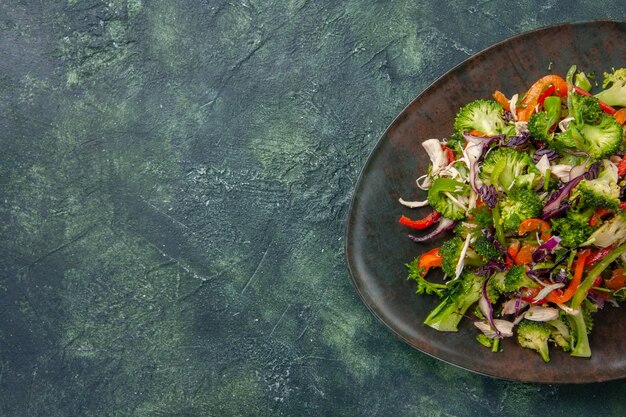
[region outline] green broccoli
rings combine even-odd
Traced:
[[[594,245],[604,248],[612,245],[616,246],[626,241],[626,211],[620,211],[617,215],[606,221],[590,235],[589,240],[593,242]]]
[[[493,220],[492,213],[488,206],[482,205],[468,211],[468,218],[466,221],[460,222],[454,227],[454,233],[464,239],[470,234],[474,237],[482,236],[482,230],[491,228],[493,225]]]
[[[487,205],[484,204],[470,210],[469,215],[472,220],[471,221],[476,224],[478,228],[483,229],[489,229],[493,224],[493,219],[491,211]]]
[[[503,293],[499,278],[493,278],[497,276],[500,277],[505,275],[505,272],[497,272],[490,277],[487,283],[486,288],[486,293],[489,300],[492,304],[495,304]]]
[[[465,221],[461,221],[463,222],[458,222],[454,228],[454,234],[460,237],[464,240],[469,233],[475,236],[481,233],[479,228],[475,224]]]
[[[617,106],[626,107],[626,68],[621,68],[616,70],[611,73],[604,73],[604,81],[602,87],[604,90],[594,96],[610,106]]]
[[[523,320],[517,327],[517,340],[522,347],[532,349],[538,352],[545,362],[549,362],[549,348],[548,343],[551,333],[550,328],[544,323],[527,320]]]
[[[543,105],[544,111],[535,112],[528,121],[528,129],[530,134],[536,139],[542,141],[550,141],[553,137],[552,129],[559,121],[561,117],[561,99],[558,97],[552,96],[546,98]]]
[[[598,305],[586,298],[583,303],[582,306],[583,318],[585,322],[586,329],[588,334],[590,334],[593,328],[594,322],[594,318],[593,316],[599,309]]]
[[[454,132],[446,142],[446,146],[452,150],[456,157],[462,156],[465,145],[465,140],[462,135],[462,134],[458,132]]]
[[[589,78],[593,78],[591,75],[587,76],[584,72],[579,72],[575,74],[575,82],[574,84],[578,87],[586,91],[590,91],[592,87],[592,85],[589,79]]]
[[[540,176],[540,172],[536,167],[529,154],[520,152],[510,148],[498,148],[490,153],[485,159],[479,174],[482,181],[488,185],[493,185],[500,188],[500,190],[507,192],[514,186],[522,188],[533,188]]]
[[[443,216],[452,220],[461,220],[465,218],[469,202],[470,186],[450,178],[441,177],[435,179],[428,192],[428,201],[434,209],[443,214]]]
[[[439,250],[439,253],[442,258],[442,271],[449,276],[454,277],[456,276],[456,268],[459,262],[465,242],[459,236],[455,236],[442,244]],[[464,265],[475,266],[480,266],[487,262],[471,248],[468,248],[465,254],[464,261]]]
[[[546,324],[551,327],[551,333],[550,338],[556,345],[560,347],[567,352],[571,351],[571,347],[572,337],[569,325],[569,323],[565,317],[566,316],[561,315],[558,319],[548,321]]]
[[[573,194],[573,198],[580,194],[581,198],[580,205],[589,208],[601,208],[616,209],[620,204],[619,196],[620,194],[620,188],[618,184],[618,173],[616,167],[608,161],[604,161],[604,167],[596,179],[590,180],[582,180],[576,188]]]
[[[551,146],[558,150],[563,147],[575,149],[586,152],[592,157],[596,159],[601,159],[610,156],[618,150],[622,142],[622,126],[611,116],[603,112],[599,115],[597,124],[579,123],[571,121],[567,130],[557,135],[554,142]]]
[[[598,99],[594,97],[577,94],[573,94],[571,97],[572,101],[572,112],[571,116],[574,117],[576,124],[596,124],[600,121],[603,111],[600,106]]]
[[[454,129],[456,133],[465,132],[476,130],[490,136],[494,136],[503,133],[506,129],[506,123],[503,118],[504,110],[500,104],[493,100],[478,99],[466,104],[460,109],[455,118],[454,125]]]
[[[514,189],[499,203],[500,217],[500,222],[505,232],[512,232],[517,231],[521,222],[526,219],[540,216],[543,208],[543,204],[535,191],[524,189]]]
[[[481,291],[483,278],[476,275],[470,272],[465,272],[456,280],[451,282],[449,290],[441,302],[426,318],[424,322],[427,325],[439,331],[457,331],[459,323],[465,313],[481,296]]]
[[[488,262],[490,260],[496,260],[501,258],[502,254],[500,250],[498,250],[488,238],[481,234],[482,235],[477,236],[470,246],[476,253],[476,254],[482,258],[484,262]]]
[[[517,291],[523,287],[532,288],[538,287],[538,284],[530,278],[528,276],[526,272],[526,267],[523,265],[515,265],[508,270],[508,272],[499,272],[495,274],[490,278],[490,282],[493,282],[493,286],[501,293]]]
[[[552,219],[552,233],[560,237],[561,239],[560,245],[569,248],[575,248],[585,243],[593,231],[593,228],[589,224],[589,219],[594,210],[592,209],[588,216],[586,214],[573,210],[568,212],[565,217],[554,219]]]

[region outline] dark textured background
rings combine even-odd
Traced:
[[[533,415],[552,409],[551,415],[626,415],[625,381],[579,386],[530,385],[492,380],[447,365],[405,346],[375,319],[356,295],[344,263],[344,224],[353,187],[368,153],[391,120],[413,98],[446,70],[491,44],[527,30],[559,22],[626,18],[623,1],[343,1],[226,1],[71,0],[54,2],[0,1],[0,416],[207,416],[399,415],[416,416]]]

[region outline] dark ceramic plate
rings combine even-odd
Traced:
[[[414,180],[427,170],[428,158],[420,144],[428,138],[444,138],[450,135],[455,113],[462,104],[477,98],[489,98],[495,88],[507,94],[524,91],[534,81],[547,73],[550,65],[553,73],[564,75],[572,63],[586,71],[594,70],[598,73],[626,65],[626,22],[599,21],[553,26],[520,35],[495,45],[470,58],[444,75],[406,107],[388,128],[377,144],[364,167],[357,185],[350,210],[347,227],[346,252],[349,266],[357,291],[371,311],[403,341],[423,352],[451,364],[485,375],[512,380],[549,383],[578,383],[602,381],[626,377],[626,358],[621,347],[626,344],[626,308],[615,309],[608,307],[597,316],[596,324],[590,338],[593,356],[589,359],[575,358],[552,347],[550,363],[545,364],[535,352],[520,348],[510,337],[503,342],[504,352],[495,354],[475,342],[476,331],[468,320],[463,320],[458,333],[438,332],[424,325],[423,320],[436,303],[435,297],[415,294],[415,285],[406,280],[406,271],[403,265],[422,253],[441,244],[445,237],[438,238],[427,244],[417,245],[406,238],[407,230],[396,221],[402,213],[417,218],[428,213],[428,208],[409,210],[397,203],[398,197],[424,200],[425,194],[417,189]]]

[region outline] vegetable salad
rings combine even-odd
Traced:
[[[509,97],[497,90],[491,99],[477,99],[460,108],[454,120],[454,132],[447,140],[429,139],[422,144],[430,159],[429,171],[417,180],[417,187],[427,191],[426,201],[399,201],[408,208],[431,206],[432,211],[420,220],[403,214],[398,221],[410,231],[409,238],[420,244],[448,231],[448,240],[407,264],[409,278],[415,282],[418,293],[439,297],[440,302],[425,319],[425,324],[439,331],[456,331],[463,317],[473,321],[479,343],[496,352],[502,350],[501,340],[512,336],[522,347],[535,350],[547,363],[551,345],[578,357],[591,357],[591,349],[588,336],[593,327],[594,313],[608,305],[616,306],[626,298],[626,129],[626,67],[604,74],[602,82],[572,66],[564,77],[551,73],[539,79],[526,91]],[[429,271],[443,270],[444,280],[434,278]]]

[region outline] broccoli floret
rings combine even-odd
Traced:
[[[452,220],[461,220],[466,217],[466,213],[469,203],[469,197],[470,189],[469,185],[457,181],[450,178],[442,177],[435,179],[428,192],[428,201],[434,209],[443,214],[443,216]]]
[[[455,117],[454,126],[455,132],[469,132],[473,130],[479,131],[489,136],[494,136],[505,132],[506,128],[506,124],[503,117],[504,111],[503,106],[493,100],[478,99],[468,103],[461,108]]]
[[[505,232],[512,232],[517,231],[521,222],[526,219],[540,216],[542,212],[543,204],[539,197],[534,191],[525,189],[515,189],[509,193],[505,199],[501,201],[499,205],[500,215],[500,220]]]
[[[619,197],[620,193],[620,188],[618,184],[618,174],[617,167],[608,160],[604,160],[603,168],[596,179],[590,180],[583,180],[577,187],[573,197],[580,195],[581,199],[580,204],[585,207],[590,208],[603,208],[614,209],[618,207],[620,203]]]
[[[469,214],[472,222],[477,225],[478,229],[488,229],[493,226],[493,219],[491,211],[487,205],[481,205],[471,210],[470,209]]]
[[[490,153],[483,162],[479,176],[485,184],[499,187],[503,191],[508,192],[514,185],[521,188],[533,188],[540,176],[540,172],[536,167],[530,155],[526,153],[522,153],[510,148],[499,148]]]
[[[543,106],[545,110],[533,114],[528,122],[528,129],[531,135],[536,139],[542,141],[550,141],[553,137],[552,128],[559,122],[561,115],[561,100],[557,97],[552,96],[546,98]]]
[[[550,339],[558,346],[567,352],[571,351],[571,346],[572,338],[569,323],[564,316],[560,316],[558,319],[552,320],[545,323],[551,327],[551,332]]]
[[[539,285],[527,276],[525,265],[515,265],[507,272],[500,272],[493,275],[490,279],[493,283],[494,287],[501,293],[517,291],[523,287],[534,288]]]
[[[411,262],[405,265],[408,270],[408,278],[413,280],[417,283],[416,293],[421,294],[437,295],[442,298],[444,291],[448,287],[444,284],[436,283],[429,281],[424,278],[424,273],[423,268],[419,268],[419,258],[417,258]]]
[[[618,150],[622,142],[622,126],[611,116],[603,112],[599,115],[597,124],[580,123],[570,122],[569,126],[566,131],[556,136],[555,143],[556,141],[555,149],[562,147],[577,149],[585,152],[595,159],[601,159],[610,156]]]
[[[481,333],[480,333],[476,336],[476,340],[482,345],[486,347],[491,348],[493,345],[494,339],[492,339],[488,338],[485,334]]]
[[[502,253],[497,249],[489,239],[481,234],[471,243],[471,247],[476,253],[479,256],[486,262],[493,259],[494,260],[500,259],[502,257]]]
[[[611,73],[604,73],[604,81],[602,87],[606,89],[595,95],[598,99],[611,106],[617,106],[626,107],[626,68],[622,68],[615,70]]]
[[[462,156],[465,145],[465,140],[460,132],[454,132],[446,142],[445,145],[452,149],[455,155],[455,157]]]
[[[442,244],[439,250],[439,253],[442,258],[442,271],[449,276],[456,277],[456,268],[459,262],[463,249],[465,243],[464,240],[457,236],[455,236]],[[465,254],[464,261],[464,265],[475,266],[479,266],[487,262],[472,249],[468,248]]]
[[[465,272],[456,280],[451,282],[450,289],[439,305],[427,316],[424,322],[427,325],[439,331],[457,331],[459,323],[465,313],[471,305],[478,301],[481,295],[481,291],[483,278],[476,275],[470,272]]]
[[[587,75],[583,72],[577,72],[575,76],[575,80],[574,84],[578,87],[586,91],[590,91],[592,87],[592,85]]]
[[[589,219],[594,210],[592,209],[588,216],[586,214],[573,210],[568,212],[566,216],[552,220],[552,233],[560,237],[561,239],[560,245],[569,248],[574,248],[579,246],[587,240],[593,231],[593,228],[589,224]]]
[[[532,349],[538,352],[545,362],[549,362],[549,348],[548,343],[551,333],[550,328],[544,323],[527,320],[523,320],[517,327],[517,339],[521,347]]]
[[[464,221],[457,223],[454,229],[454,234],[460,237],[464,240],[469,233],[475,236],[480,233],[480,229],[474,224],[469,222]]]
[[[577,124],[598,124],[603,113],[597,98],[590,96],[586,96],[578,94],[572,94],[572,116]]]
[[[626,212],[620,212],[612,218],[606,221],[596,230],[590,235],[589,240],[596,246],[604,248],[613,245],[619,245],[625,241],[626,241]]]
[[[585,299],[582,305],[583,318],[585,322],[586,329],[588,334],[590,334],[593,328],[594,323],[594,319],[593,315],[597,312],[599,308],[597,304],[594,303],[588,299]]]

